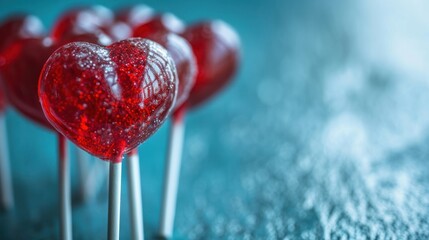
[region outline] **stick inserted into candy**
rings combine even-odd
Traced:
[[[97,5],[71,9],[61,14],[55,22],[50,34],[51,39],[55,42],[59,42],[63,44],[78,41],[82,41],[99,44],[100,45],[107,45],[111,44],[112,40],[104,30],[110,27],[114,20],[114,15],[111,10],[103,6]],[[91,166],[89,155],[81,149],[76,147],[76,158],[78,166],[79,178],[79,188],[79,200],[84,203],[92,200],[97,193],[98,187],[104,178],[103,174],[91,175],[91,172],[99,172],[103,171],[107,172],[104,167],[96,163]]]
[[[175,205],[177,190],[183,140],[184,128],[183,119],[186,109],[181,105],[186,101],[195,81],[196,71],[196,62],[191,47],[187,41],[178,35],[164,31],[159,31],[161,32],[151,34],[145,37],[164,46],[170,54],[176,65],[179,81],[179,87],[178,96],[172,118],[169,148],[167,159],[166,178],[164,183],[165,195],[162,211],[163,212],[162,216],[167,216],[174,220]],[[162,223],[174,223],[170,220],[168,221],[162,221]],[[172,228],[172,225],[168,226],[162,226],[162,228]]]
[[[97,157],[110,162],[108,239],[119,239],[120,192],[121,166],[123,155],[134,149],[152,135],[161,125],[167,117],[174,104],[177,93],[177,75],[175,65],[164,48],[149,40],[135,38],[117,42],[105,47],[87,43],[72,43],[64,46],[53,53],[46,63],[40,76],[39,87],[39,95],[43,110],[48,120],[58,131],[83,149]]]
[[[195,80],[196,68],[195,58],[189,45],[184,39],[173,33],[182,34],[185,28],[184,23],[174,15],[169,13],[154,15],[146,21],[138,25],[134,26],[133,36],[138,37],[147,38],[160,44],[165,47],[174,61],[178,73],[179,81],[177,101],[176,102],[175,107],[179,106],[186,100]],[[131,218],[132,229],[140,228],[135,218]],[[135,185],[133,182],[141,181],[137,178],[133,177],[129,177],[130,181],[130,185]],[[139,158],[131,153],[129,158]],[[137,189],[131,188],[130,191],[140,191]],[[131,205],[136,203],[130,202]],[[139,193],[133,193],[136,195]]]

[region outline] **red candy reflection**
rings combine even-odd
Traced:
[[[197,61],[198,71],[195,84],[190,94],[188,103],[190,107],[195,107],[206,101],[222,89],[231,80],[237,69],[239,60],[239,40],[238,36],[230,26],[221,21],[211,21],[198,23],[187,28],[183,35],[191,45]]]
[[[154,133],[164,121],[172,107],[177,93],[177,75],[174,64],[164,48],[152,41],[140,39],[130,39],[115,43],[105,48],[97,45],[85,43],[72,43],[64,46],[56,51],[47,61],[40,77],[39,94],[43,109],[48,119],[56,129],[78,145],[92,154],[103,159],[117,162],[121,161],[121,156],[136,147]]]

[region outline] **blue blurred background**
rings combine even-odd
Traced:
[[[429,3],[421,0],[372,1],[272,1],[229,0],[144,1],[4,1],[0,1],[0,19],[19,12],[36,14],[48,28],[62,12],[72,7],[91,4],[101,4],[113,10],[136,3],[143,3],[161,12],[171,12],[188,23],[205,19],[222,19],[234,27],[242,39],[242,67],[231,86],[209,103],[191,113],[188,117],[176,219],[175,239],[429,239],[429,130],[429,34],[427,12]],[[31,123],[13,110],[8,109],[7,119],[13,181],[15,189],[16,209],[8,213],[0,213],[0,239],[58,239],[56,139],[55,135]],[[150,239],[154,237],[158,227],[163,172],[168,123],[140,148],[145,234]],[[105,237],[107,221],[107,188],[103,187],[94,202],[82,205],[74,201],[73,212],[74,238],[79,239],[99,239]],[[129,239],[126,178],[124,176],[121,219],[121,238]],[[76,164],[72,162],[73,192],[77,192]]]

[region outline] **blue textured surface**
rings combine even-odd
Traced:
[[[175,231],[175,238],[181,239],[429,239],[429,130],[429,81],[428,22],[425,11],[429,5],[423,1],[394,1],[387,6],[379,1],[368,0],[351,3],[340,1],[298,1],[196,1],[149,1],[145,3],[160,11],[170,11],[187,21],[215,18],[223,19],[238,30],[243,42],[243,64],[234,84],[213,101],[187,117],[187,128]],[[0,239],[50,239],[58,237],[56,162],[55,136],[35,126],[10,109],[7,115],[16,203],[16,211],[0,214]],[[164,127],[140,148],[144,209],[145,233],[148,238],[154,237],[158,224],[163,170],[168,127]],[[76,239],[101,239],[105,237],[107,218],[107,189],[103,188],[94,203],[73,206],[73,226]],[[0,18],[20,10],[40,16],[45,23],[50,26],[61,11],[84,1],[44,1],[30,2],[17,0],[13,4],[1,3]],[[126,194],[126,180],[124,176],[121,221],[121,237],[128,240],[129,234]],[[117,8],[133,1],[107,1],[102,3],[109,7]],[[73,189],[76,193],[76,165],[72,164]]]

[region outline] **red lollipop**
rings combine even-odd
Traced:
[[[121,162],[122,156],[144,141],[158,129],[168,115],[173,106],[177,91],[177,75],[174,64],[164,48],[152,41],[141,39],[130,39],[115,43],[105,48],[86,43],[71,43],[57,50],[47,61],[40,77],[39,94],[41,103],[47,117],[55,128],[82,148],[102,159],[111,161],[109,184],[109,237],[117,239],[119,234],[120,190]]]
[[[8,146],[6,132],[6,120],[3,112],[6,106],[6,98],[3,87],[3,80],[0,75],[0,175],[1,179],[0,184],[0,208],[7,210],[13,208],[14,204],[13,189],[9,165]],[[42,25],[39,19],[30,15],[20,15],[16,16],[13,16],[5,20],[0,26],[0,65],[4,64],[3,51],[7,49],[9,45],[18,39],[22,39],[41,35],[43,31]]]
[[[175,110],[186,100],[191,89],[194,83],[196,72],[196,63],[190,45],[181,37],[175,34],[162,31],[157,33],[148,35],[140,36],[161,44],[169,53],[175,63],[178,74],[178,93],[175,106]],[[137,199],[130,202],[130,214],[132,218],[131,223],[131,227],[133,236],[141,236],[142,232],[138,230],[143,228],[140,223],[142,217],[138,214],[142,212],[140,206],[135,203],[140,203],[139,196],[141,195],[140,190],[140,173],[138,172],[139,166],[139,158],[137,149],[129,154],[129,169],[128,174],[130,186],[132,186],[129,191],[130,196],[129,199]],[[133,239],[142,239],[138,237],[133,237]],[[172,114],[175,115],[176,111]]]
[[[51,39],[46,37],[42,38],[21,39],[13,43],[4,53],[5,64],[0,67],[0,74],[5,80],[8,98],[12,104],[23,114],[49,129],[53,129],[51,124],[46,120],[39,101],[38,94],[38,83],[40,72],[45,61],[56,48],[67,42],[79,40],[84,41],[91,41],[99,44],[110,43],[109,38],[102,34],[90,34],[89,33],[76,36],[68,35],[68,39],[63,39],[62,42],[53,43]],[[61,136],[59,136],[59,145],[60,167],[59,169],[61,209],[61,230],[61,236],[71,238],[71,216],[69,191],[68,162],[66,151],[66,140]]]
[[[164,185],[163,202],[161,215],[160,232],[161,236],[167,238],[171,237],[173,230],[174,219],[181,160],[184,132],[184,127],[183,118],[188,107],[193,108],[203,103],[213,96],[225,87],[232,78],[238,66],[239,58],[239,38],[233,29],[228,25],[221,21],[211,21],[198,23],[187,28],[183,35],[189,42],[196,58],[198,72],[195,83],[186,102],[174,113],[171,127]]]

